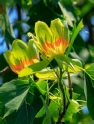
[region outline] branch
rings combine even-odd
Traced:
[[[2,70],[0,72],[0,76],[1,76],[9,72],[10,71],[10,67],[8,66],[6,67]]]

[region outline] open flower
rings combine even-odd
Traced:
[[[51,23],[50,27],[47,26],[47,24],[41,21],[36,22],[35,27],[36,39],[37,43],[36,44],[39,49],[40,52],[45,54],[46,56],[51,57],[62,54],[64,53],[69,44],[69,31],[66,21],[63,21],[63,24],[59,18],[58,19],[52,20]]]
[[[4,56],[6,60],[10,66],[10,67],[12,70],[14,72],[18,74],[22,69],[38,61],[39,60],[38,53],[36,50],[36,48],[33,42],[32,41],[31,39],[28,43],[28,46],[22,41],[18,39],[17,39],[13,41],[12,46],[12,50],[7,50],[4,54]]]

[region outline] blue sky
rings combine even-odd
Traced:
[[[9,21],[12,27],[14,25],[14,21],[18,19],[17,14],[16,8],[15,6],[12,10],[12,13],[10,7],[7,11],[7,12],[9,16]],[[5,41],[4,37],[0,34],[0,54],[1,54],[5,51],[7,50],[6,42],[3,41]],[[22,14],[22,18],[21,16],[22,20],[23,20],[27,21],[28,19],[29,18],[25,15],[27,14],[26,11],[22,10],[21,12]],[[29,28],[29,26],[24,23],[22,25],[24,31],[26,32]],[[17,38],[18,32],[17,28],[14,29],[14,34],[15,38]],[[26,41],[26,35],[23,35],[22,38],[23,41]],[[0,30],[0,32],[1,32],[1,31]]]

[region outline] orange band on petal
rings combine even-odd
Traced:
[[[38,62],[39,61],[38,58],[35,57],[34,59],[30,60],[26,59],[21,62],[21,63],[17,65],[13,65],[12,68],[13,71],[18,74],[21,70],[28,66],[33,64],[34,63]]]
[[[63,38],[61,37],[60,36],[57,40],[50,43],[45,41],[43,45],[43,52],[48,56],[53,56],[58,55],[64,53],[69,44],[69,41],[67,41]]]
[[[58,46],[60,45],[61,41],[63,41],[63,38],[61,37],[56,40],[58,41],[55,41],[55,45]]]

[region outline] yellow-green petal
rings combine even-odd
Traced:
[[[14,66],[16,64],[14,59],[13,55],[10,50],[8,50],[4,52],[4,56],[7,62],[10,66],[11,68],[13,64]]]
[[[69,40],[69,32],[68,27],[66,21],[63,21],[63,24],[59,18],[56,19],[51,21],[51,23],[50,28],[53,35],[53,38],[54,42],[57,38],[61,37],[65,39],[65,40]]]
[[[33,39],[31,39],[30,41],[29,39],[28,46],[28,50],[30,60],[32,58],[40,59],[39,58],[39,54],[37,48],[34,43]]]
[[[13,41],[12,48],[12,53],[14,57],[14,59],[17,59],[15,61],[19,64],[21,59],[22,60],[28,59],[28,49],[27,45],[21,40],[17,39]]]
[[[35,31],[37,39],[42,45],[44,43],[42,42],[48,41],[46,42],[51,42],[52,40],[52,33],[50,29],[47,25],[47,24],[41,21],[39,21],[35,23]]]

